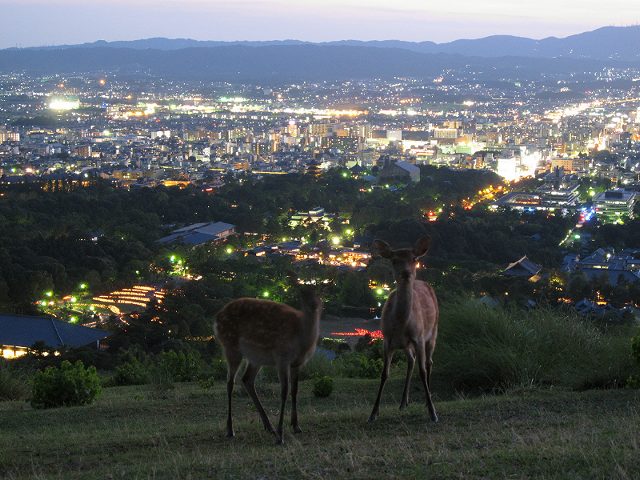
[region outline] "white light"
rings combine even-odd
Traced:
[[[71,100],[59,98],[52,98],[49,103],[49,108],[52,110],[63,111],[67,111],[77,109],[80,107],[80,100]]]

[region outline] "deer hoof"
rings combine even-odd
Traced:
[[[297,425],[293,426],[293,432],[297,434],[301,433],[303,432],[301,428]]]
[[[371,414],[368,420],[368,423],[372,423],[377,419],[378,415],[376,414]]]

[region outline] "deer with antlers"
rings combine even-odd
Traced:
[[[298,376],[299,370],[315,352],[319,334],[319,325],[322,309],[322,302],[315,285],[298,285],[296,277],[295,281],[301,301],[301,311],[284,304],[262,299],[242,298],[231,301],[218,314],[214,324],[215,335],[222,345],[228,366],[227,389],[228,402],[227,437],[235,436],[232,420],[232,396],[236,374],[243,359],[247,359],[247,366],[242,379],[243,385],[255,404],[265,429],[275,434],[277,443],[284,444],[283,429],[284,413],[290,384],[292,402],[291,423],[295,433],[300,433],[297,410]],[[273,427],[257,395],[255,387],[255,380],[261,368],[266,365],[276,366],[281,386],[281,405],[277,431]]]
[[[437,299],[433,288],[425,282],[416,279],[416,269],[419,260],[428,251],[431,239],[427,235],[417,241],[413,248],[393,250],[387,243],[381,240],[375,240],[372,245],[373,256],[380,256],[391,261],[397,286],[391,293],[383,308],[381,319],[381,328],[384,336],[383,351],[384,362],[379,389],[369,422],[373,422],[378,416],[382,393],[389,374],[390,365],[395,350],[405,349],[407,359],[407,373],[400,408],[405,408],[409,402],[409,386],[417,356],[420,377],[425,391],[427,407],[432,421],[437,422],[438,418],[431,398],[430,387],[430,380],[432,364],[432,357],[436,343],[439,312]]]

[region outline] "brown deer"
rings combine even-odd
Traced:
[[[386,242],[376,239],[372,245],[372,253],[391,260],[397,287],[392,291],[383,308],[381,319],[381,328],[384,336],[383,351],[384,362],[379,389],[369,422],[373,422],[378,416],[382,393],[389,374],[390,365],[394,352],[399,349],[404,349],[407,357],[407,372],[400,409],[405,408],[409,402],[409,386],[415,363],[417,357],[421,380],[426,394],[426,404],[432,421],[437,422],[438,418],[430,395],[430,380],[433,354],[436,342],[439,312],[437,299],[432,287],[425,282],[416,279],[416,269],[419,259],[426,254],[430,245],[431,237],[425,236],[417,241],[413,248],[392,250]]]
[[[223,347],[228,366],[227,390],[228,402],[227,437],[235,436],[232,421],[232,396],[236,374],[244,357],[248,362],[242,381],[247,392],[254,402],[265,429],[270,432],[276,434],[277,443],[284,444],[283,421],[289,386],[291,383],[292,410],[291,423],[295,433],[301,432],[298,422],[297,407],[298,380],[299,370],[314,353],[319,335],[319,323],[322,310],[322,301],[317,292],[315,285],[297,285],[303,309],[299,310],[284,304],[255,298],[242,298],[231,301],[218,314],[214,324],[216,337]],[[257,395],[255,387],[255,379],[263,365],[276,366],[281,386],[281,405],[277,432],[273,427]]]

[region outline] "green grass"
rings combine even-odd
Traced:
[[[594,390],[581,392],[523,389],[502,395],[464,399],[434,395],[441,423],[429,423],[416,377],[413,382],[413,402],[407,411],[398,411],[402,383],[400,371],[396,370],[385,393],[380,419],[372,425],[366,423],[378,380],[336,379],[334,392],[328,399],[312,397],[312,379],[301,384],[300,414],[303,433],[295,436],[287,429],[285,447],[275,446],[273,437],[264,432],[249,398],[237,387],[235,399],[236,439],[228,440],[224,435],[226,408],[223,382],[207,392],[195,384],[177,384],[175,389],[160,394],[150,386],[106,388],[97,402],[90,406],[35,411],[24,402],[0,402],[0,478],[118,479],[281,478],[577,478],[640,478],[640,390]],[[277,383],[263,384],[260,389],[266,408],[274,420],[277,413]]]

